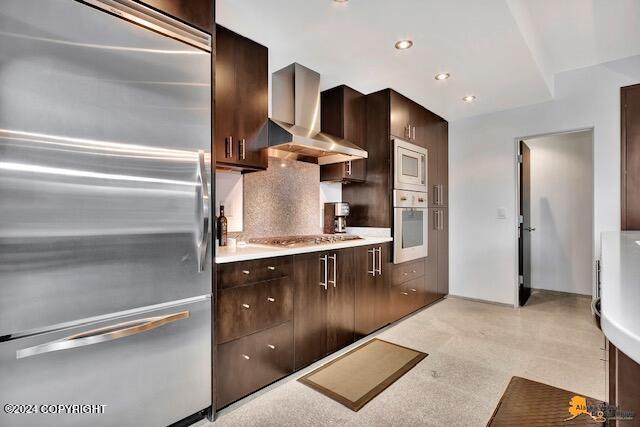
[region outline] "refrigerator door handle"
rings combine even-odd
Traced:
[[[200,239],[197,244],[198,268],[199,273],[205,271],[206,267],[206,258],[209,235],[210,222],[209,213],[209,188],[208,184],[205,160],[205,155],[203,150],[199,150],[198,155],[198,164],[197,175],[200,200],[201,205],[200,210],[201,220]]]
[[[35,346],[16,351],[16,359],[20,359],[40,354],[56,351],[86,346],[114,340],[134,335],[155,329],[161,326],[190,317],[190,311],[182,311],[182,312],[130,321],[125,322],[110,326],[99,328]]]

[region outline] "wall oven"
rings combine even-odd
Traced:
[[[405,190],[423,192],[427,192],[427,150],[414,144],[398,139],[394,139],[394,158],[395,162],[394,167],[394,189],[399,190]]]
[[[428,224],[427,193],[402,190],[394,190],[393,194],[394,210],[394,243],[393,260],[394,264],[401,263],[412,260],[426,257],[428,254]]]

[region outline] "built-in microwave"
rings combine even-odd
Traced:
[[[393,139],[394,151],[394,189],[423,192],[427,192],[427,157],[428,153],[426,149],[416,145],[400,139]]]
[[[394,211],[394,226],[393,233],[394,241],[393,262],[396,264],[427,257],[428,253],[428,221],[427,194],[423,192],[418,192],[402,190],[393,190]]]

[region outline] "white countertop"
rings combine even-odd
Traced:
[[[285,248],[264,245],[252,244],[241,247],[239,246],[234,249],[228,247],[218,247],[215,259],[215,264],[220,264],[233,262],[267,258],[290,255],[338,249],[361,246],[371,245],[393,241],[392,237],[378,237],[365,236],[361,239],[328,244],[320,244],[316,245]]]
[[[640,232],[607,232],[602,234],[601,281],[601,323],[602,329],[607,338],[619,349],[636,362],[640,364]]]

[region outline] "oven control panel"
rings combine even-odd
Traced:
[[[402,190],[393,190],[393,203],[394,207],[427,208],[427,202],[428,198],[426,192],[421,192]]]

